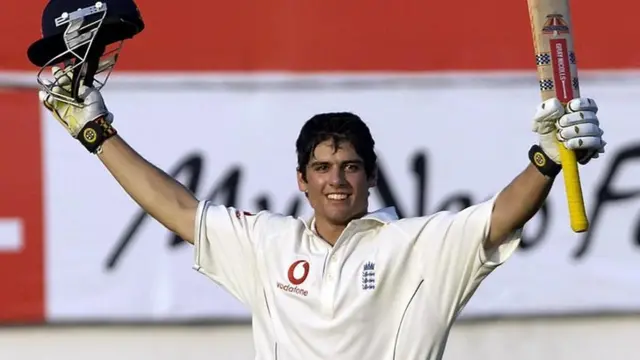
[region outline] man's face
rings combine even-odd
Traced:
[[[332,140],[327,140],[316,147],[306,168],[307,181],[303,181],[302,174],[298,172],[298,183],[300,190],[306,192],[311,206],[315,212],[315,217],[334,225],[345,225],[352,219],[367,212],[368,208],[368,188],[375,186],[375,177],[368,179],[364,167],[364,163],[350,143],[344,142],[336,149]]]

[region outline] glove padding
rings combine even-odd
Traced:
[[[117,134],[116,130],[111,126],[114,117],[107,109],[101,94],[97,89],[82,85],[79,89],[79,98],[82,99],[82,104],[71,103],[55,97],[51,93],[70,97],[71,93],[72,75],[57,67],[53,67],[54,83],[48,82],[44,85],[48,87],[39,91],[39,97],[41,102],[66,129],[75,138],[91,153],[99,153],[105,140]]]
[[[594,100],[589,98],[577,98],[568,102],[565,109],[556,97],[543,102],[538,107],[533,122],[532,130],[540,135],[539,145],[549,158],[558,164],[561,163],[557,140],[568,149],[575,151],[578,162],[583,165],[588,163],[591,159],[596,158],[605,151],[606,142],[601,138],[604,133],[600,127],[599,120],[597,116],[598,107]]]
[[[113,120],[113,116],[108,110],[105,104],[103,97],[97,89],[82,85],[79,89],[79,96],[83,101],[83,107],[76,106],[55,98],[45,91],[41,89],[38,94],[40,101],[67,130],[74,138],[78,138],[80,131],[84,128],[86,124],[99,118],[104,118],[109,125]],[[58,67],[52,67],[52,72],[56,82],[45,81],[45,85],[49,87],[51,92],[58,94],[71,95],[72,74],[64,72]]]

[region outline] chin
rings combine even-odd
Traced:
[[[326,214],[326,218],[332,223],[336,225],[346,225],[355,217],[354,213],[350,212],[338,213],[334,212],[332,213]]]
[[[334,225],[345,226],[349,224],[349,222],[353,219],[350,217],[342,217],[340,218],[329,218],[328,220]]]

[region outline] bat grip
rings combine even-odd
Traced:
[[[574,151],[566,148],[562,143],[558,142],[560,156],[565,187],[565,190],[570,218],[570,224],[573,231],[579,233],[587,231],[589,226],[583,198],[581,183],[576,156]]]

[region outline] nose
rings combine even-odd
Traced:
[[[334,186],[341,186],[347,183],[346,182],[345,172],[340,169],[334,169],[331,171],[330,180],[330,184]]]

